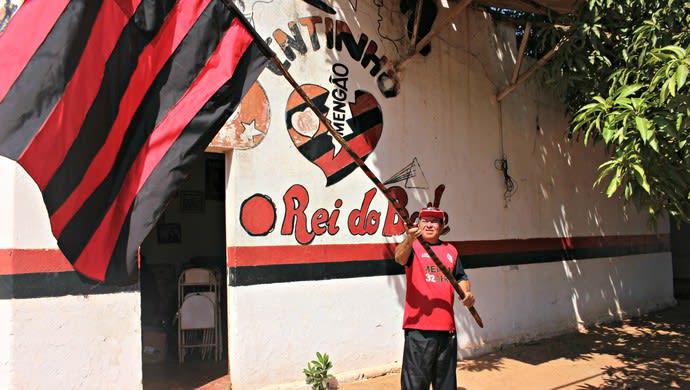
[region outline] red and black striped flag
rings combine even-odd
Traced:
[[[27,0],[13,17],[0,37],[0,154],[18,162],[38,184],[49,213],[52,230],[62,251],[79,273],[93,280],[115,284],[130,283],[136,281],[138,248],[187,174],[189,166],[199,157],[266,65],[269,53],[233,5],[220,0]]]

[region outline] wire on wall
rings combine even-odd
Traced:
[[[505,187],[504,196],[504,208],[508,208],[508,203],[517,190],[517,185],[509,174],[508,171],[508,161],[505,154],[504,148],[503,121],[502,102],[498,101],[499,115],[499,124],[500,146],[501,158],[494,160],[494,167],[502,172]]]
[[[508,208],[507,207],[510,200],[512,196],[516,191],[516,187],[515,183],[512,178],[508,173],[508,162],[504,154],[503,157],[495,160],[494,165],[498,170],[502,171],[504,179],[504,183],[506,188],[504,194],[504,207]]]

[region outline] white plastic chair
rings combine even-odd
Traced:
[[[195,291],[207,291],[212,292],[217,295],[218,293],[218,283],[217,279],[212,271],[204,268],[192,268],[182,271],[178,280],[178,302],[181,304],[186,294],[192,289]]]
[[[188,268],[181,273],[178,280],[178,354],[180,363],[182,363],[187,349],[200,348],[204,360],[211,349],[215,351],[215,358],[218,362],[222,347],[220,324],[219,287],[217,278],[211,270],[204,268]]]
[[[192,293],[185,296],[178,313],[178,354],[179,362],[183,363],[187,349],[201,348],[203,359],[212,349],[215,354],[215,360],[219,361],[219,340],[218,313],[217,306],[214,295],[207,293]]]

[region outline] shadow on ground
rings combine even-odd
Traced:
[[[617,367],[605,367],[605,373],[602,377],[604,384],[595,386],[585,384],[576,388],[581,389],[667,389],[671,388],[690,389],[690,299],[679,300],[677,306],[640,317],[615,323],[609,323],[588,328],[586,332],[567,334],[534,342],[506,347],[501,350],[475,358],[464,360],[459,364],[459,371],[473,372],[504,369],[503,362],[507,359],[516,360],[531,365],[538,365],[545,362],[562,358],[576,362],[591,360],[594,354],[602,354],[614,356],[623,364]]]

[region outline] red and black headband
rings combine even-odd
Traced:
[[[421,209],[419,213],[419,219],[426,218],[436,218],[445,224],[447,219],[447,214],[439,208],[435,207],[427,207]]]

